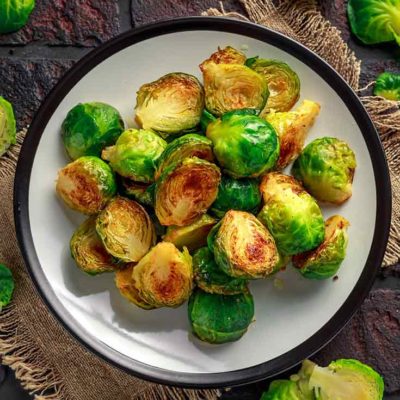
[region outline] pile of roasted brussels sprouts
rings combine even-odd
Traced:
[[[171,73],[140,87],[137,93],[136,114],[137,128],[126,129],[118,111],[110,105],[96,102],[76,105],[67,115],[62,125],[62,138],[71,162],[59,171],[56,190],[67,206],[90,216],[73,234],[70,244],[71,254],[79,268],[92,275],[110,271],[115,272],[115,283],[121,294],[131,302],[144,309],[179,306],[188,300],[188,313],[193,332],[202,340],[212,343],[222,343],[239,339],[247,330],[254,317],[254,302],[248,286],[250,280],[269,277],[287,266],[290,260],[302,276],[309,279],[325,279],[335,276],[346,253],[348,221],[337,214],[324,221],[319,203],[341,204],[351,196],[356,160],[353,152],[344,141],[331,137],[324,137],[313,141],[303,148],[306,137],[321,109],[318,103],[305,99],[296,109],[292,110],[300,95],[300,78],[286,63],[255,57],[249,59],[231,46],[217,51],[201,64],[204,86],[194,76],[184,73]],[[293,161],[292,176],[280,172]]]

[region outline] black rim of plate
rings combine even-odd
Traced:
[[[388,169],[383,149],[377,133],[366,111],[355,93],[337,72],[318,56],[300,44],[281,34],[255,24],[226,18],[206,17],[190,17],[160,22],[129,31],[107,42],[78,61],[49,94],[34,119],[22,147],[17,167],[14,191],[14,213],[18,240],[29,272],[40,294],[50,309],[63,325],[80,343],[105,360],[141,378],[170,385],[197,388],[235,386],[257,381],[285,371],[316,352],[329,342],[345,325],[359,307],[371,288],[377,271],[382,261],[388,238],[391,216],[391,189]],[[112,55],[127,47],[144,40],[165,34],[193,30],[218,31],[239,34],[260,40],[284,50],[310,67],[332,87],[351,111],[364,137],[372,162],[375,177],[377,208],[373,240],[366,264],[358,281],[345,302],[330,320],[316,333],[300,345],[276,358],[261,364],[243,369],[218,373],[184,373],[165,370],[136,361],[114,350],[90,335],[80,326],[75,323],[74,319],[57,298],[42,270],[34,247],[31,233],[29,215],[29,185],[32,166],[41,136],[49,120],[64,97],[79,80],[97,65]]]

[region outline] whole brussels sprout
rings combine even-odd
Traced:
[[[194,157],[212,162],[214,159],[212,148],[212,142],[206,137],[196,134],[187,134],[175,139],[167,145],[165,149],[158,160],[155,179],[158,179],[165,170],[173,164],[181,161],[185,158]]]
[[[300,81],[298,76],[295,71],[292,70],[289,65],[283,62],[271,59],[261,59],[257,57],[247,59],[246,65],[263,76],[266,80],[268,86],[269,94],[268,100],[266,105],[262,111],[263,115],[273,110],[277,112],[284,112],[290,110],[300,97]]]
[[[105,247],[110,254],[117,258],[126,262],[137,262],[144,256],[155,243],[156,239],[155,228],[149,216],[143,207],[135,201],[120,197],[114,197],[107,205],[98,216],[96,222],[96,229]]]
[[[70,248],[71,254],[77,265],[80,269],[90,275],[94,275],[106,272],[112,272],[121,267],[121,263],[106,251],[96,231],[96,216],[91,216],[82,223],[75,231],[70,241]]]
[[[208,126],[206,135],[213,142],[214,148],[214,153],[218,161],[226,173],[236,178],[253,177],[257,177],[274,167],[279,156],[279,142],[278,137],[273,127],[266,121],[254,115],[250,115],[239,110],[230,112],[225,114],[220,118]]]
[[[129,178],[135,181],[149,183],[154,181],[154,175],[157,161],[168,144],[160,137],[152,131],[146,130],[129,129],[123,132],[116,141],[115,145],[105,148],[102,152],[102,158],[108,161],[113,170],[123,177]]]
[[[400,74],[392,73],[388,72],[384,72],[377,77],[374,89],[374,95],[381,96],[389,100],[400,101]]]
[[[328,137],[323,137],[315,140],[308,144],[304,149],[293,165],[292,172],[295,177],[302,182],[307,191],[319,201],[337,204],[341,204],[352,196],[352,185],[356,164],[356,160],[355,155],[347,143],[336,138]]]
[[[13,108],[11,104],[6,100],[0,96],[0,157],[7,151],[11,144],[16,144],[16,123]],[[0,7],[1,10],[1,4]]]
[[[316,202],[302,187],[294,178],[277,172],[266,174],[262,179],[260,188],[265,204],[258,216],[259,220],[268,228],[275,240],[279,251],[283,255],[292,255],[304,252],[315,248],[321,244],[324,239],[325,234],[324,221],[320,208]]]
[[[228,46],[223,49],[220,48],[215,52],[206,60],[202,62],[199,67],[200,67],[201,71],[204,71],[208,64],[212,63],[215,64],[239,64],[244,65],[246,61],[246,57],[244,53],[241,52],[230,46]]]
[[[82,156],[90,155],[100,157],[102,151],[104,147],[113,145],[124,129],[124,123],[118,111],[113,107],[107,104],[98,102],[92,102],[90,103],[80,103],[70,110],[62,124],[62,139],[67,152],[70,158],[74,160]]]
[[[201,113],[204,107],[204,94],[203,89],[198,79],[191,75],[183,73],[171,73],[163,76],[154,82],[148,83],[140,87],[137,93],[136,114],[136,119],[138,123],[142,128],[156,131],[164,138],[178,134],[183,131],[191,131],[199,124]]]
[[[217,264],[224,272],[230,276],[240,278],[253,279],[262,278],[269,275],[274,272],[279,260],[279,255],[273,238],[269,232],[255,216],[246,212],[233,210],[229,210],[222,219],[211,231],[208,238],[208,244],[209,248],[214,254],[215,260]]]
[[[186,158],[182,161],[169,167],[156,182],[155,195],[155,211],[158,218],[162,225],[170,226],[171,225],[184,226],[192,223],[203,214],[204,214],[216,198],[221,175],[218,167],[214,164],[196,157]]]
[[[154,195],[155,183],[151,184],[140,182],[135,182],[128,178],[119,178],[119,189],[121,194],[129,199],[137,201],[143,205],[147,206],[152,207],[154,202],[153,199]]]
[[[185,247],[190,251],[195,250],[207,244],[207,238],[208,234],[211,229],[217,222],[214,218],[206,214],[205,214],[191,224],[186,226],[181,227],[177,226],[168,226],[166,233],[163,237],[164,241],[173,243],[177,248],[181,249]]]
[[[0,264],[0,313],[3,307],[7,306],[11,301],[15,286],[14,279],[11,270],[3,264]]]
[[[280,148],[280,153],[276,168],[280,170],[288,166],[302,151],[306,137],[320,111],[320,106],[318,103],[305,99],[295,111],[283,112],[275,112],[273,111],[265,115],[265,119],[271,124],[279,136]]]
[[[200,340],[210,343],[219,344],[235,341],[241,338],[246,332],[254,316],[254,305],[253,298],[250,292],[233,295],[223,295],[207,293],[197,288],[190,298],[188,306],[189,319],[194,333]]]
[[[350,224],[346,219],[339,215],[335,215],[327,219],[325,223],[325,238],[321,245],[315,249],[305,253],[295,255],[292,260],[294,265],[305,278],[314,279],[326,279],[334,276],[337,272],[341,264],[345,257],[348,240],[347,228]]]
[[[222,176],[221,181],[219,185],[217,197],[210,210],[213,214],[219,218],[222,218],[227,211],[231,209],[252,212],[257,212],[261,203],[261,195],[258,181],[254,179],[242,179],[238,180],[227,176]]]
[[[2,34],[16,31],[23,27],[27,22],[30,15],[35,6],[35,0],[0,0],[0,34]]]
[[[267,392],[263,393],[263,394],[260,400],[307,400],[300,391],[296,383],[292,381],[288,380],[273,380],[270,385]],[[311,396],[308,400],[314,400]]]
[[[206,246],[196,251],[193,256],[193,262],[194,278],[197,286],[205,292],[219,294],[232,295],[242,293],[248,291],[248,281],[240,278],[234,278],[224,273],[215,262],[213,253]]]
[[[109,165],[99,158],[92,156],[83,156],[70,163],[59,171],[56,186],[56,191],[62,199],[70,208],[88,215],[97,214],[116,193],[116,182],[114,174]]]
[[[189,298],[192,290],[193,282],[192,260],[186,248],[181,253],[172,243],[160,242],[147,253],[134,268],[132,275],[141,298],[149,304],[155,307],[178,307]]]

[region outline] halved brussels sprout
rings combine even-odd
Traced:
[[[154,307],[178,307],[189,298],[192,290],[193,282],[192,260],[186,248],[181,253],[172,243],[160,242],[149,251],[140,261],[133,270],[132,276],[141,298]]]
[[[377,77],[374,89],[374,95],[381,96],[389,100],[400,101],[400,74],[392,73],[388,72],[384,72]]]
[[[270,384],[267,392],[264,392],[260,400],[315,400],[311,397],[309,398],[304,397],[298,387],[296,383],[290,380],[274,380]]]
[[[0,95],[0,157],[7,151],[11,144],[16,144],[16,122],[12,105]]]
[[[348,240],[347,228],[350,224],[346,219],[339,215],[335,215],[327,219],[325,223],[325,238],[321,245],[315,249],[305,253],[295,255],[292,260],[294,265],[304,277],[311,279],[326,279],[334,276],[337,272],[341,264],[345,257]]]
[[[280,253],[283,255],[292,255],[304,252],[315,248],[321,244],[324,239],[325,234],[324,221],[320,208],[316,202],[293,177],[275,172],[263,176],[260,188],[265,204],[258,216],[259,220],[268,228],[275,240]]]
[[[107,104],[98,102],[92,102],[90,103],[80,103],[71,109],[68,113],[62,125],[62,139],[67,152],[70,158],[74,160],[82,156],[90,155],[100,157],[102,151],[104,147],[113,145],[124,129],[124,124],[120,114],[115,108]]]
[[[203,133],[205,134],[208,126],[211,122],[214,122],[217,118],[205,109],[204,109],[201,116],[200,122],[200,126]]]
[[[206,246],[196,251],[193,256],[193,262],[194,278],[197,286],[205,292],[219,294],[232,295],[242,293],[248,291],[248,281],[240,278],[234,278],[224,273],[215,262],[213,253]]]
[[[133,181],[128,178],[119,178],[119,185],[120,193],[124,196],[130,199],[137,201],[143,205],[148,206],[153,206],[153,200],[154,194],[155,184],[150,184],[141,182],[137,182]]]
[[[157,132],[164,138],[177,134],[183,131],[189,131],[195,128],[199,124],[201,113],[204,107],[204,94],[203,89],[198,79],[191,75],[183,73],[170,73],[153,82],[141,86],[137,92],[136,119],[140,126],[146,129],[151,129]]]
[[[214,218],[206,214],[204,214],[194,222],[189,225],[180,227],[178,226],[168,226],[166,233],[163,237],[164,241],[173,243],[177,247],[181,249],[185,246],[190,252],[206,245],[207,241],[207,237],[210,230],[217,222]]]
[[[261,195],[258,181],[254,179],[242,179],[238,180],[227,176],[222,176],[218,190],[218,194],[216,200],[212,205],[210,211],[219,218],[222,218],[227,211],[231,209],[252,212],[257,212],[261,203]]]
[[[116,183],[114,174],[109,165],[99,158],[92,156],[84,156],[70,163],[59,171],[56,186],[56,190],[59,195],[68,206],[73,209],[89,215],[98,213],[116,193]]]
[[[108,253],[96,231],[96,216],[91,216],[82,223],[75,231],[70,241],[70,248],[71,254],[78,267],[89,275],[94,275],[106,272],[112,272],[118,269],[123,264]]]
[[[102,158],[108,161],[113,170],[123,177],[129,178],[135,181],[149,183],[154,181],[154,175],[157,161],[168,144],[160,137],[152,131],[146,130],[128,129],[121,134],[114,145],[106,148],[102,152]]]
[[[218,48],[218,50],[212,54],[209,58],[202,62],[199,66],[202,72],[206,68],[208,64],[212,63],[217,64],[239,64],[244,65],[246,61],[246,55],[243,53],[230,46],[228,46],[223,49]]]
[[[109,253],[121,260],[128,262],[137,262],[144,256],[155,243],[156,239],[155,228],[149,216],[143,207],[138,202],[121,197],[116,197],[110,201],[102,212],[98,216],[96,222],[96,229],[105,247]]]
[[[16,31],[23,27],[27,22],[30,15],[35,6],[35,0],[2,0],[0,3],[0,34],[2,34]]]
[[[241,338],[246,332],[254,316],[254,303],[253,298],[250,292],[233,295],[223,295],[207,293],[197,288],[190,298],[188,308],[189,319],[194,333],[200,340],[210,343],[219,344],[235,341]]]
[[[115,283],[121,295],[127,299],[127,300],[141,308],[147,310],[154,309],[155,307],[146,302],[141,296],[136,286],[135,282],[132,276],[135,265],[134,263],[129,263],[126,267],[117,271],[115,275]]]
[[[214,157],[212,149],[212,142],[206,137],[196,134],[188,134],[175,139],[169,143],[158,160],[155,179],[158,179],[165,170],[173,164],[181,161],[185,158],[191,157],[195,157],[209,161],[213,161]]]
[[[186,158],[182,161],[167,168],[156,183],[155,196],[155,212],[162,225],[170,226],[171,225],[183,226],[191,224],[199,217],[206,212],[217,196],[218,188],[221,176],[219,169],[216,165],[196,157]]]
[[[307,145],[302,152],[293,165],[292,172],[295,177],[302,182],[307,191],[319,201],[340,204],[352,196],[352,185],[356,164],[356,160],[355,155],[347,143],[336,138],[327,137],[316,139]]]
[[[279,136],[280,146],[280,153],[276,168],[279,169],[283,169],[293,161],[301,152],[303,148],[305,139],[308,133],[320,111],[320,106],[318,103],[305,99],[295,111],[283,112],[271,112],[265,115],[265,119],[271,124]]]
[[[275,268],[279,261],[279,255],[273,238],[266,228],[254,215],[242,211],[230,210],[225,215],[221,221],[210,231],[208,243],[210,250],[213,251],[216,263],[229,276],[241,278],[252,279],[262,278],[267,276],[274,272]]]
[[[258,117],[239,110],[230,112],[225,114],[219,119],[209,125],[207,129],[207,137],[210,138],[214,146],[214,153],[218,161],[226,173],[236,178],[251,177],[257,177],[274,167],[279,156],[279,142],[278,137],[273,127],[266,121]]]

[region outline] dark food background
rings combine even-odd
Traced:
[[[16,33],[0,36],[0,93],[14,104],[19,129],[27,125],[49,91],[73,64],[94,47],[124,31],[153,21],[181,16],[196,15],[209,7],[219,7],[219,0],[131,0],[95,0],[40,0],[37,4],[27,26]],[[400,399],[400,264],[381,271],[369,296],[351,321],[335,339],[312,358],[324,366],[336,358],[356,358],[373,366],[384,376],[386,391],[385,400]],[[400,73],[400,48],[390,44],[365,47],[350,34],[345,11],[346,0],[320,0],[322,11],[327,18],[341,30],[343,37],[363,62],[360,86],[364,86],[385,70]],[[15,380],[12,372],[0,366],[0,399],[9,400],[30,399]],[[268,385],[267,381],[223,392],[222,399],[231,400],[243,400],[258,399]],[[237,0],[228,0],[223,2],[225,9],[243,12],[243,8]]]

